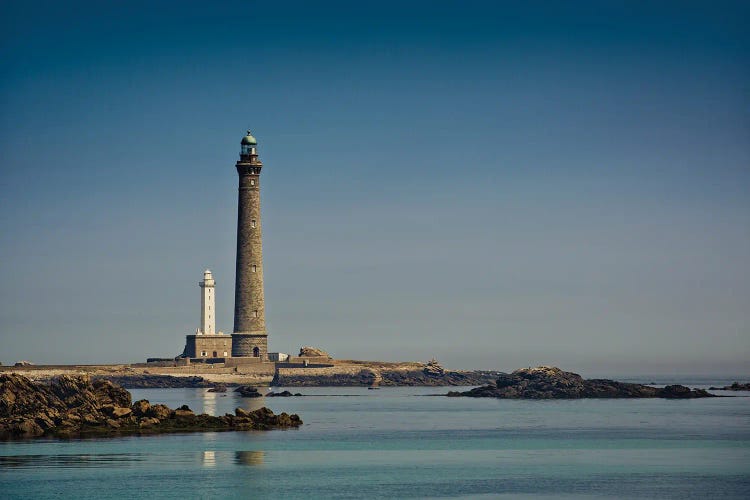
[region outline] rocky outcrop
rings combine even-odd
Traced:
[[[266,394],[266,397],[287,397],[298,396],[302,396],[302,394],[300,393],[294,393],[294,394],[289,391],[285,390],[286,391],[278,392],[279,393],[270,392]]]
[[[440,376],[444,375],[445,371],[444,369],[438,362],[434,357],[424,366],[423,373],[429,376]]]
[[[224,393],[228,390],[226,385],[222,384],[217,384],[212,387],[206,392],[219,393]]]
[[[279,370],[271,385],[283,387],[357,386],[460,386],[474,386],[493,382],[499,372],[481,371],[461,371],[425,372],[425,367],[407,370],[399,369],[382,369],[362,368],[348,372],[321,374],[314,374],[304,371]]]
[[[329,359],[333,359],[327,352],[321,349],[309,346],[305,346],[300,349],[298,357],[324,357]]]
[[[67,437],[118,434],[241,430],[297,427],[302,424],[298,416],[284,413],[276,415],[265,407],[250,413],[237,408],[234,415],[214,416],[205,414],[197,415],[186,406],[173,410],[164,405],[151,405],[146,399],[131,403],[131,394],[124,389],[106,380],[91,380],[86,376],[72,376],[64,375],[56,378],[48,385],[33,382],[19,374],[1,374],[0,379],[0,439],[24,438],[46,436]]]
[[[730,385],[722,387],[710,387],[709,390],[716,390],[737,391],[750,391],[750,383],[743,383],[735,382]]]
[[[469,386],[489,383],[497,376],[497,372],[477,371],[452,371],[444,370],[440,372],[428,366],[421,370],[412,370],[406,371],[396,370],[392,370],[381,371],[382,380],[379,386]]]
[[[94,379],[99,379],[108,380],[118,385],[128,389],[153,388],[200,388],[211,387],[215,384],[210,382],[199,376],[192,376],[178,377],[167,375],[137,374],[131,375],[113,375],[95,376]]]
[[[449,392],[447,396],[486,397],[516,399],[568,399],[591,398],[649,398],[656,397],[674,399],[709,397],[714,396],[703,390],[693,389],[679,385],[674,385],[658,388],[638,384],[626,383],[605,379],[584,379],[578,374],[563,371],[555,367],[541,366],[536,368],[519,369],[509,374],[500,374],[494,383],[463,392]]]
[[[278,371],[271,383],[272,386],[280,387],[311,387],[334,386],[371,386],[376,381],[376,377],[373,371],[368,369],[362,369],[352,372],[331,373],[325,374],[312,374],[308,371],[299,370],[293,373]]]
[[[239,386],[233,391],[239,393],[242,397],[251,398],[256,398],[263,397],[263,393],[262,395],[255,386]]]

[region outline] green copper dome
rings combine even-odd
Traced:
[[[251,135],[251,131],[249,129],[246,136],[242,138],[241,145],[257,145],[257,142],[255,138]]]

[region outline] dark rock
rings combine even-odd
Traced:
[[[140,400],[132,404],[133,414],[137,417],[142,417],[147,416],[150,408],[151,407],[149,401],[145,400]]]
[[[591,398],[639,398],[658,397],[676,399],[711,397],[712,395],[702,390],[695,390],[679,385],[668,386],[661,389],[638,384],[626,383],[605,379],[584,379],[578,374],[563,371],[555,367],[542,366],[535,368],[519,369],[510,374],[500,374],[495,383],[483,386],[464,392],[449,392],[446,396],[488,397],[514,399],[568,399]]]
[[[242,397],[253,398],[263,397],[263,394],[260,393],[256,387],[250,386],[240,386],[235,389],[235,392],[238,392]]]
[[[685,386],[679,385],[670,385],[658,390],[657,397],[679,399],[710,397],[715,396],[702,389],[691,389]]]
[[[223,393],[227,392],[227,386],[223,384],[218,384],[213,387],[207,390],[209,391],[206,392],[219,393]]]
[[[278,393],[270,392],[266,394],[266,397],[290,397],[294,395],[289,391],[286,390]]]
[[[130,393],[122,387],[112,383],[111,381],[105,380],[95,380],[91,383],[94,388],[94,394],[97,400],[101,403],[107,403],[122,407],[131,407],[132,401]]]
[[[730,385],[722,387],[710,387],[709,390],[717,390],[738,391],[750,391],[750,383],[743,383],[735,382]]]
[[[92,383],[87,376],[61,376],[53,379],[50,385],[34,383],[22,376],[15,374],[1,374],[0,379],[0,439],[52,436],[64,437],[134,433],[148,433],[264,429],[296,427],[302,423],[298,416],[284,414],[276,415],[266,407],[251,413],[238,409],[235,416],[216,417],[204,414],[197,415],[185,405],[175,410],[163,405],[151,405],[146,399],[131,404],[131,397],[128,392],[106,380],[96,380]]]
[[[164,420],[170,418],[174,412],[170,408],[165,405],[161,404],[156,404],[149,407],[145,414],[148,417],[157,418],[155,419]],[[145,402],[148,403],[148,401]]]

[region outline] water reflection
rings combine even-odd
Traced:
[[[0,468],[27,468],[31,469],[44,468],[87,468],[91,467],[102,468],[108,468],[146,461],[146,456],[138,454],[67,454],[65,455],[30,455],[0,456]]]
[[[216,467],[216,451],[204,451],[202,455],[202,463],[204,467],[208,467],[212,468]]]
[[[256,466],[263,465],[265,460],[265,451],[237,451],[233,453],[228,451],[222,451],[206,450],[200,453],[200,461],[202,466],[206,468],[217,468],[217,466],[225,467],[228,464],[232,463],[233,458],[233,464],[245,466]]]
[[[256,466],[264,464],[265,455],[265,451],[237,451],[235,454],[235,463],[239,465],[252,466]]]
[[[266,406],[266,397],[250,398],[238,397],[238,406],[247,411],[254,411]],[[259,387],[258,390],[261,394],[265,394],[269,391],[267,387]]]
[[[208,392],[208,388],[203,391],[201,402],[201,408],[195,413],[206,413],[210,415],[216,415],[217,405],[217,398],[219,397],[219,393],[213,392]]]

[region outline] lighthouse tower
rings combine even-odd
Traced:
[[[236,265],[234,324],[232,336],[232,357],[255,357],[267,361],[267,335],[265,321],[264,288],[262,258],[262,247],[260,201],[260,176],[263,165],[257,155],[257,142],[248,129],[247,135],[241,139],[240,159],[236,163],[239,181]]]
[[[215,283],[211,271],[207,269],[203,274],[203,280],[198,283],[201,290],[201,313],[200,324],[195,333],[186,336],[186,344],[181,357],[193,359],[210,359],[229,358],[231,354],[231,338],[221,332],[216,332]]]
[[[215,283],[211,271],[207,269],[204,273],[203,281],[199,282],[199,286],[201,289],[201,319],[199,328],[197,334],[212,335],[216,335],[215,324],[216,320],[215,313]]]

